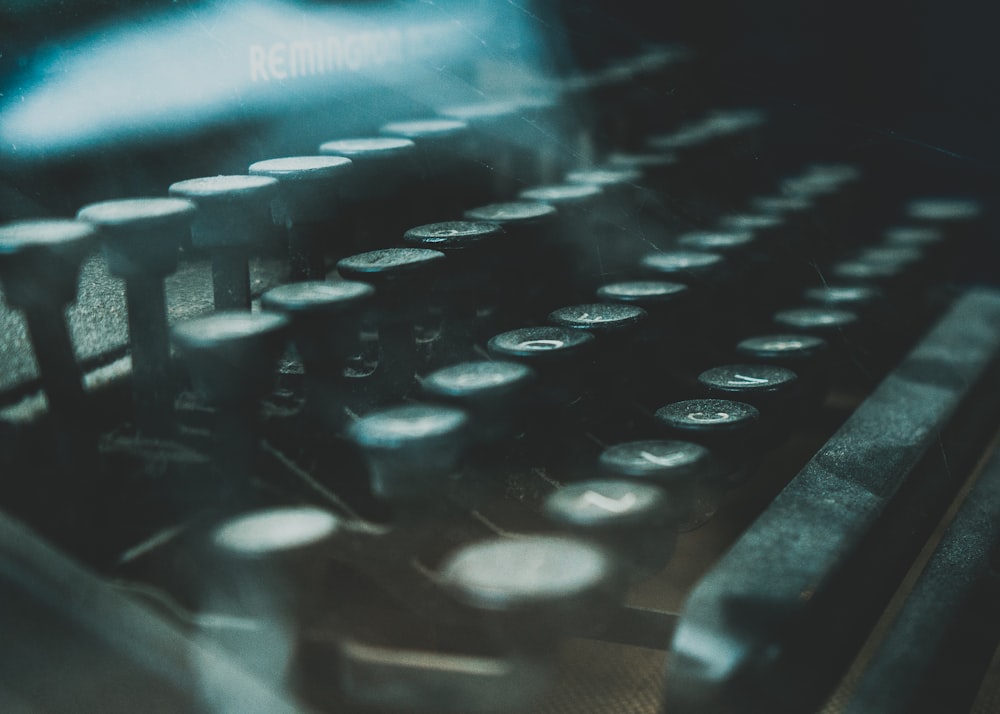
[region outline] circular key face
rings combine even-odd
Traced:
[[[237,203],[259,201],[267,201],[277,193],[278,180],[268,176],[246,175],[219,175],[215,176],[190,179],[173,183],[168,190],[171,195],[188,198],[202,205],[211,205],[228,202]]]
[[[804,212],[812,208],[812,204],[805,196],[763,196],[751,199],[750,204],[753,209],[765,214],[792,215]]]
[[[465,134],[469,127],[466,122],[454,119],[439,118],[394,122],[383,125],[378,133],[385,136],[395,136],[407,138],[415,141],[443,139],[451,138]]]
[[[664,523],[671,513],[666,492],[653,485],[622,480],[593,480],[563,486],[554,491],[545,499],[543,510],[546,516],[556,524],[599,530],[634,525],[654,525]]]
[[[288,319],[279,313],[267,311],[263,312],[224,311],[182,322],[173,327],[173,337],[178,346],[187,351],[203,350],[210,351],[225,346],[242,346],[249,351],[255,351],[284,333],[288,325]]]
[[[738,343],[736,350],[739,354],[749,359],[765,361],[780,361],[797,362],[801,360],[808,360],[822,353],[828,349],[828,342],[820,337],[814,335],[800,334],[775,334],[749,337]]]
[[[336,313],[351,309],[368,301],[376,290],[367,283],[343,280],[345,281],[306,281],[281,285],[270,289],[261,296],[261,304],[264,308],[292,314],[311,315]]]
[[[882,296],[882,292],[876,287],[867,285],[826,285],[809,288],[804,292],[804,297],[809,301],[829,308],[862,309],[871,305]]]
[[[491,222],[505,226],[519,227],[523,225],[531,225],[540,224],[554,219],[557,214],[557,210],[554,206],[540,202],[530,201],[518,201],[503,203],[491,204],[467,210],[464,215],[467,220]]]
[[[650,170],[662,170],[677,165],[678,161],[676,155],[670,152],[662,151],[660,152],[650,152],[630,153],[614,152],[609,156],[607,161],[608,165],[614,168],[620,168],[633,169],[643,172]]]
[[[841,309],[818,307],[804,307],[778,311],[773,317],[774,322],[781,327],[794,331],[803,331],[825,333],[833,332],[854,326],[858,320],[856,312]]]
[[[407,230],[404,235],[404,242],[422,247],[444,251],[462,250],[485,244],[504,235],[503,227],[495,223],[479,221],[450,221],[418,226]]]
[[[718,223],[720,229],[738,234],[743,233],[753,233],[759,231],[764,231],[777,228],[783,225],[784,221],[775,211],[769,214],[736,214],[723,216]]]
[[[945,237],[941,231],[935,228],[915,226],[900,226],[888,228],[884,231],[883,235],[887,244],[892,246],[921,247],[934,245],[943,241]]]
[[[250,165],[248,170],[249,174],[269,176],[282,181],[321,181],[345,176],[352,168],[352,161],[346,157],[338,156],[307,155],[303,156],[282,157],[260,161]]]
[[[609,301],[631,303],[644,307],[674,303],[686,296],[689,290],[686,285],[667,281],[645,281],[637,280],[612,283],[601,286],[596,293],[598,298]]]
[[[608,587],[615,575],[615,570],[604,550],[572,538],[532,535],[515,539],[494,539],[465,546],[448,558],[439,570],[442,581],[461,601],[474,607],[497,611],[522,611],[573,603],[588,599]]]
[[[382,409],[371,413],[353,423],[349,429],[350,437],[362,447],[373,447],[381,449],[394,449],[422,443],[431,443],[444,439],[451,439],[461,434],[467,427],[468,419],[465,412],[457,408],[435,405],[409,404]]]
[[[714,131],[706,125],[690,125],[672,133],[651,136],[646,141],[646,148],[663,151],[678,151],[707,144],[715,135]]]
[[[593,169],[587,170],[572,171],[566,174],[565,179],[568,183],[578,184],[595,185],[603,187],[609,187],[634,184],[642,180],[642,175],[640,171],[633,169]]]
[[[640,261],[641,267],[649,271],[683,282],[687,279],[699,279],[715,274],[724,264],[725,258],[719,253],[676,250],[678,251],[665,251],[648,254],[642,257]]]
[[[557,325],[575,329],[596,332],[605,332],[626,329],[638,325],[647,315],[646,311],[635,305],[616,303],[592,303],[565,307],[552,311],[548,317],[549,321]]]
[[[359,163],[371,161],[392,160],[411,155],[415,148],[415,143],[410,139],[399,137],[368,137],[366,138],[354,138],[335,140],[324,142],[319,147],[319,154],[345,157]]]
[[[892,279],[904,273],[907,267],[905,263],[894,262],[879,260],[858,259],[837,262],[829,268],[829,273],[837,279],[845,282],[858,281],[862,283],[883,281]]]
[[[499,334],[489,340],[488,349],[491,354],[501,357],[515,358],[531,363],[542,363],[576,358],[594,342],[594,336],[588,332],[557,326],[541,326],[518,329]]]
[[[599,463],[602,471],[610,476],[637,478],[668,488],[674,485],[689,483],[710,468],[710,452],[703,445],[677,440],[644,440],[619,444],[608,447],[600,454]]]
[[[87,205],[78,211],[77,218],[107,228],[130,228],[140,229],[169,226],[187,227],[196,209],[195,204],[183,198],[135,198],[100,202]]]
[[[277,554],[296,552],[323,543],[333,536],[339,525],[339,520],[333,514],[315,507],[286,507],[253,512],[230,519],[215,531],[213,539],[215,545],[233,554],[248,558],[263,558]]]
[[[338,273],[345,278],[364,281],[379,276],[390,277],[420,272],[434,266],[437,262],[445,259],[445,254],[440,251],[422,248],[388,248],[358,254],[341,259],[337,264]]]
[[[657,410],[655,414],[656,419],[664,425],[677,430],[694,434],[704,433],[709,434],[741,431],[753,426],[760,420],[760,414],[756,408],[743,402],[721,399],[697,399],[671,403]]]
[[[520,363],[504,361],[473,361],[461,363],[440,369],[428,375],[423,381],[423,389],[430,394],[472,401],[490,399],[515,393],[530,384],[534,375],[530,368]]]
[[[438,110],[438,113],[447,118],[462,121],[473,125],[493,122],[499,120],[513,119],[519,117],[519,105],[514,101],[492,101],[463,105],[453,106]]]
[[[68,219],[38,219],[13,222],[0,226],[0,259],[8,260],[12,257],[28,254],[44,254],[49,253],[53,255],[72,254],[87,250],[95,244],[97,235],[94,227],[86,222]]]
[[[981,214],[983,208],[978,201],[971,199],[936,197],[930,197],[912,200],[906,207],[906,216],[917,220],[944,221],[967,220],[978,218]]]
[[[905,246],[882,245],[865,248],[858,252],[858,256],[861,260],[870,262],[906,265],[919,262],[924,258],[923,252],[918,248],[913,246]]]
[[[705,231],[703,232],[694,232],[685,234],[678,238],[677,245],[684,249],[709,253],[731,253],[747,248],[756,240],[751,232],[723,231]]]
[[[518,196],[521,200],[536,201],[551,204],[557,207],[584,204],[603,194],[602,188],[594,184],[555,184],[557,185],[542,186],[526,189],[520,192]]]
[[[704,371],[698,377],[698,382],[713,392],[726,392],[734,396],[745,395],[749,397],[756,394],[780,392],[792,386],[797,380],[797,375],[790,369],[775,365],[757,364],[720,365]]]

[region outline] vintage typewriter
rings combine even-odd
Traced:
[[[1000,527],[999,403],[1000,287],[986,278],[994,208],[987,184],[960,167],[920,161],[845,124],[735,91],[699,43],[637,43],[611,22],[599,42],[570,21],[599,7],[490,2],[219,2],[132,6],[11,3],[8,9],[0,132],[0,356],[0,712],[470,712],[474,713],[1000,712],[1000,626],[993,552]],[[612,17],[591,12],[586,28]]]

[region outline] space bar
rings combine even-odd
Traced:
[[[783,637],[793,630],[816,594],[821,592],[850,557],[927,451],[938,443],[939,436],[979,378],[983,376],[1000,351],[1000,292],[975,288],[959,298],[925,337],[868,397],[786,487],[690,594],[678,624],[667,663],[667,709],[670,713],[740,711],[738,693],[770,657],[776,657]],[[740,610],[753,609],[753,616],[739,616]]]

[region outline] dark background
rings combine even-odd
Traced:
[[[765,0],[684,0],[660,3],[631,0],[591,0],[561,3],[559,13],[567,41],[569,63],[598,66],[608,56],[625,55],[644,42],[675,42],[691,47],[705,67],[703,74],[730,103],[761,107],[780,117],[789,135],[784,159],[793,164],[797,153],[810,156],[818,147],[801,144],[793,134],[801,127],[804,137],[829,137],[832,160],[854,161],[878,167],[881,173],[867,184],[884,195],[888,205],[919,193],[964,194],[980,198],[987,210],[986,228],[974,253],[967,256],[966,280],[1000,284],[1000,251],[995,240],[1000,224],[995,207],[1000,175],[1000,5],[980,0]]]

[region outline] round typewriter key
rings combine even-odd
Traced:
[[[870,285],[852,285],[828,284],[823,286],[817,286],[806,289],[803,295],[807,301],[825,308],[846,309],[860,315],[868,313],[884,296],[878,287]]]
[[[326,156],[337,156],[349,159],[353,162],[353,174],[350,181],[344,188],[344,193],[353,200],[365,201],[375,198],[392,196],[405,182],[416,152],[415,143],[408,138],[383,136],[339,139],[323,142],[319,147],[319,154]]]
[[[724,255],[742,254],[755,243],[754,234],[748,231],[728,230],[718,230],[716,231],[702,231],[687,233],[677,238],[677,247],[683,250],[694,251],[702,253],[716,253]]]
[[[343,185],[353,172],[353,163],[349,158],[338,156],[305,155],[275,158],[257,162],[249,166],[248,174],[266,176],[279,180],[278,193],[273,205],[273,221],[287,230],[290,267],[292,280],[322,280],[326,273],[324,254],[333,235],[346,233],[347,226],[332,227],[330,223],[339,218],[344,223]]]
[[[584,390],[583,379],[589,368],[589,362],[593,355],[595,338],[592,333],[560,326],[541,326],[517,329],[499,334],[488,340],[487,349],[493,357],[515,361],[532,367],[539,375],[539,384],[533,395],[542,405],[551,406],[566,404],[578,398]]]
[[[261,296],[261,306],[265,309],[285,314],[290,318],[293,343],[305,369],[305,424],[329,435],[338,432],[344,421],[344,369],[349,358],[358,353],[361,347],[360,335],[364,314],[373,301],[375,290],[370,284],[353,281],[310,281],[290,283],[272,288]]]
[[[483,361],[464,362],[443,368],[429,374],[422,380],[422,390],[428,397],[454,403],[470,413],[473,438],[481,442],[493,441],[510,435],[519,412],[527,401],[527,390],[534,386],[536,376],[532,369],[520,363],[508,361]]]
[[[943,233],[939,228],[919,226],[897,226],[886,229],[882,234],[887,245],[895,246],[925,248],[936,246],[946,240]]]
[[[367,464],[373,493],[389,501],[420,501],[431,505],[449,492],[455,469],[467,445],[470,419],[464,410],[445,405],[407,404],[375,410],[348,427],[348,436],[359,448]]]
[[[736,355],[745,360],[789,368],[798,376],[803,409],[819,406],[823,401],[829,388],[830,350],[829,343],[824,339],[815,335],[788,333],[752,336],[741,341],[736,346]]]
[[[499,280],[504,280],[506,288],[498,290],[498,325],[500,329],[517,326],[533,320],[541,305],[550,305],[554,299],[549,293],[553,288],[553,281],[546,279],[553,274],[557,274],[561,266],[554,232],[557,225],[558,210],[552,205],[536,201],[511,201],[483,205],[465,211],[464,218],[471,221],[483,221],[500,225],[504,231],[504,239],[496,242],[498,250],[498,263],[489,271]]]
[[[815,335],[829,339],[836,338],[841,338],[855,328],[858,322],[858,316],[854,311],[842,309],[822,307],[801,307],[777,311],[773,316],[773,320],[776,325],[787,330]]]
[[[217,592],[208,593],[212,607],[257,617],[277,618],[285,622],[292,621],[301,626],[310,622],[318,613],[322,605],[322,561],[325,551],[341,526],[336,516],[322,509],[310,506],[288,506],[255,510],[231,517],[215,527],[211,534],[211,544],[217,564]]]
[[[675,509],[667,492],[648,483],[622,480],[589,480],[560,487],[547,496],[542,507],[545,517],[558,528],[565,529],[571,534],[592,539],[612,552],[619,561],[627,564],[627,569],[633,578],[645,576],[665,566],[673,554],[676,530]]]
[[[276,364],[286,346],[289,322],[284,315],[268,312],[224,311],[176,324],[172,330],[173,341],[196,391],[215,411],[213,466],[219,480],[220,498],[224,501],[248,499],[253,477],[259,470],[260,429],[259,402],[270,390],[275,380]]]
[[[590,303],[559,308],[550,313],[548,318],[551,323],[560,326],[590,332],[597,336],[626,331],[634,331],[646,317],[646,311],[636,305],[613,303]]]
[[[754,406],[743,402],[726,399],[696,399],[670,403],[655,411],[655,419],[669,437],[697,443],[707,447],[720,464],[720,474],[731,485],[737,485],[746,479],[764,445],[759,442],[761,414]]]
[[[720,278],[725,265],[725,258],[721,254],[710,252],[677,250],[649,253],[640,259],[640,266],[648,274],[694,286],[715,282]]]
[[[496,538],[467,545],[449,556],[439,568],[440,582],[458,600],[471,607],[494,613],[497,633],[513,643],[544,648],[552,645],[565,630],[589,623],[618,598],[623,584],[618,566],[604,548],[578,539],[562,536],[529,535],[518,539]]]
[[[342,156],[304,155],[275,158],[255,162],[248,167],[248,174],[271,177],[279,181],[279,187],[275,215],[276,222],[281,226],[302,222],[321,222],[334,217],[339,209],[336,199],[340,197],[344,181],[352,175],[353,161]]]
[[[250,289],[248,265],[249,251],[272,235],[273,225],[271,218],[270,203],[277,193],[278,181],[268,176],[220,175],[176,182],[168,188],[170,195],[189,199],[199,206],[191,227],[193,247],[209,251],[212,261],[214,302],[216,310],[237,309],[250,309]]]
[[[916,220],[934,223],[940,223],[974,221],[982,215],[982,206],[980,202],[974,199],[950,197],[926,197],[913,200],[906,205],[905,212],[908,217]]]
[[[276,362],[285,348],[290,324],[288,318],[279,313],[267,311],[262,312],[225,311],[179,323],[172,328],[172,337],[198,392],[214,405],[254,402],[270,391]]]
[[[428,356],[427,367],[434,368],[474,357],[474,345],[497,330],[494,318],[501,286],[497,281],[500,277],[494,269],[502,253],[501,247],[505,232],[499,224],[477,221],[448,221],[414,227],[404,233],[404,243],[417,247],[440,250],[449,257],[431,290],[435,308],[441,315],[441,327]]]
[[[133,374],[132,383],[136,425],[140,432],[149,436],[168,436],[174,433],[172,384],[164,286],[164,277],[176,270],[179,247],[190,233],[190,226],[196,210],[193,202],[179,198],[135,198],[89,204],[78,211],[77,218],[98,226],[109,271],[125,280]]]
[[[519,199],[527,201],[536,201],[552,205],[559,209],[569,209],[575,206],[585,205],[601,196],[603,192],[601,187],[595,184],[573,184],[567,183],[533,187],[519,192]]]
[[[795,388],[798,377],[792,370],[778,365],[756,364],[735,364],[714,367],[703,371],[698,378],[699,383],[709,390],[751,404],[759,409],[770,407],[774,397],[786,395]]]
[[[86,222],[58,219],[13,222],[0,226],[0,279],[8,305],[23,312],[32,343],[43,387],[50,411],[72,422],[73,418],[83,407],[84,394],[81,369],[76,360],[65,317],[65,308],[76,299],[81,262],[96,248],[98,237],[95,228]]]
[[[428,270],[438,268],[438,261],[445,260],[445,254],[439,251],[422,248],[387,248],[363,253],[343,258],[337,262],[337,269],[341,276],[347,279],[371,282],[378,288],[387,287],[400,280],[404,280],[408,277],[426,276]]]
[[[771,364],[733,364],[714,367],[704,371],[698,377],[698,381],[708,396],[735,400],[752,405],[761,412],[761,438],[776,439],[783,435],[779,432],[789,425],[790,420],[800,411],[798,400],[801,394],[801,385],[797,374],[789,368]]]
[[[544,226],[551,226],[557,215],[557,209],[552,205],[537,201],[513,201],[511,202],[488,204],[465,211],[464,218],[469,221],[485,222],[497,224],[503,227],[506,233],[516,236],[526,229]]]
[[[688,287],[684,284],[666,281],[642,280],[633,280],[605,284],[598,288],[596,295],[603,300],[633,304],[649,312],[659,310],[668,305],[673,306],[684,299],[688,292]]]
[[[369,380],[365,394],[380,402],[388,402],[401,397],[411,390],[419,362],[414,332],[416,323],[430,308],[425,297],[446,255],[439,251],[420,248],[390,248],[352,255],[338,261],[337,270],[342,277],[349,280],[369,283],[375,287],[375,322],[378,333],[378,362],[374,372],[364,379]]]
[[[690,530],[707,521],[717,507],[719,496],[717,466],[706,447],[689,441],[669,440],[643,440],[620,443],[606,448],[599,456],[600,471],[610,478],[636,480],[652,484],[664,490],[668,495],[673,513],[672,518],[677,524],[677,530]]]
[[[603,168],[601,169],[593,169],[579,170],[568,172],[565,177],[566,182],[573,184],[595,185],[607,189],[616,189],[620,187],[633,185],[641,181],[643,175],[638,170],[625,168],[615,169]]]
[[[593,335],[585,332],[557,326],[539,326],[519,329],[503,333],[492,338],[487,345],[491,354],[521,361],[533,366],[549,363],[561,363],[581,357],[591,345],[594,339]]]
[[[504,235],[503,228],[495,223],[479,221],[450,221],[419,226],[408,230],[404,235],[404,242],[420,248],[430,248],[446,252],[466,250],[491,243]]]
[[[412,222],[406,211],[399,205],[399,196],[404,195],[417,180],[418,171],[416,146],[412,140],[401,137],[372,136],[326,141],[319,146],[318,153],[325,156],[337,156],[349,159],[354,163],[350,180],[343,183],[342,190],[353,225],[346,239],[349,245],[342,253],[348,254],[390,245]],[[392,199],[398,210],[385,211],[386,199]]]

